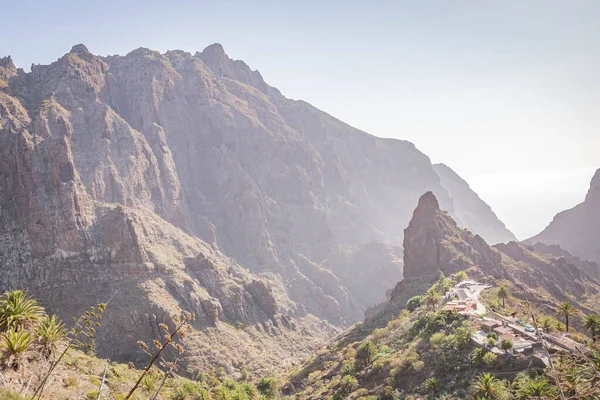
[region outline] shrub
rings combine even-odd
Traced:
[[[377,348],[375,344],[371,341],[367,340],[358,347],[356,355],[356,359],[359,365],[365,366],[369,365],[372,361],[377,352]]]
[[[482,360],[482,362],[488,367],[489,367],[496,363],[497,359],[497,355],[491,352],[487,352],[483,355]]]
[[[36,330],[39,342],[42,347],[42,352],[48,359],[56,350],[57,343],[65,337],[66,331],[62,322],[53,314],[52,317],[44,316]]]
[[[340,389],[346,394],[348,394],[359,388],[359,385],[358,381],[354,376],[350,375],[345,375],[342,379],[340,383]]]
[[[91,400],[96,400],[96,399],[98,395],[98,391],[96,390],[89,390],[86,394],[86,399]]]
[[[493,338],[494,340],[498,340],[498,336],[496,332],[490,332],[487,334],[487,338]]]
[[[411,312],[415,311],[422,303],[424,298],[424,296],[414,296],[408,300],[406,304],[406,308]]]
[[[18,369],[22,360],[28,352],[34,340],[33,334],[21,328],[16,330],[12,327],[7,331],[0,334],[0,347],[4,352],[3,356],[8,366]]]
[[[19,290],[5,292],[0,298],[0,328],[6,329],[12,327],[16,328],[21,327],[26,327],[37,324],[41,320],[44,315],[44,309],[39,305],[38,301],[29,296],[26,291]]]
[[[492,347],[496,346],[496,339],[493,338],[493,337],[489,337],[487,341],[487,345],[490,347]]]
[[[277,385],[275,379],[272,377],[262,377],[257,383],[256,387],[260,393],[268,399],[276,398],[277,393]]]

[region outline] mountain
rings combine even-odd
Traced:
[[[600,168],[595,174],[591,181],[590,188],[583,202],[571,209],[562,212],[556,215],[551,223],[541,232],[535,236],[526,240],[526,243],[534,244],[540,242],[549,245],[558,245],[570,253],[583,259],[600,263]]]
[[[217,43],[194,55],[181,51],[158,52],[141,48],[122,56],[99,57],[80,44],[51,65],[32,65],[30,73],[16,67],[9,56],[0,61],[0,289],[27,288],[49,309],[68,321],[94,303],[111,301],[98,342],[100,354],[124,360],[140,356],[131,343],[158,335],[157,325],[184,309],[197,315],[192,337],[199,351],[185,356],[192,369],[218,359],[234,370],[247,362],[255,369],[292,362],[315,348],[338,330],[320,319],[342,326],[361,319],[366,308],[386,299],[386,294],[402,276],[401,247],[402,227],[408,223],[413,204],[424,191],[431,190],[452,213],[453,202],[428,158],[407,141],[377,138],[353,128],[306,103],[288,99],[243,62],[230,59]],[[311,340],[299,340],[308,333]]]
[[[599,359],[590,338],[572,329],[588,332],[582,323],[583,315],[600,311],[600,280],[589,275],[581,266],[591,266],[562,250],[537,247],[542,253],[537,253],[534,248],[515,242],[489,246],[482,237],[460,227],[449,214],[441,209],[438,200],[432,192],[427,192],[420,198],[404,236],[404,280],[398,283],[387,302],[371,309],[369,317],[338,336],[316,355],[290,371],[283,389],[286,395],[309,399],[379,398],[384,399],[407,398],[436,398],[453,399],[476,398],[468,389],[484,372],[503,380],[507,398],[537,398],[538,391],[524,396],[521,390],[532,378],[543,379],[550,388],[557,379],[566,383],[574,373],[586,382],[595,382],[595,370],[583,361],[583,352],[590,352],[594,361]],[[486,319],[449,310],[439,304],[449,288],[454,285],[461,270],[470,278],[490,285],[477,289],[477,301],[487,307]],[[501,340],[490,346],[484,325],[499,319],[498,313],[516,316],[521,323],[507,317],[512,323],[505,338],[515,347],[531,346],[528,353],[510,352],[499,349]],[[580,311],[581,319],[572,315],[570,335],[551,334],[562,325],[556,318],[558,304],[568,300]],[[523,335],[523,324],[534,324],[531,318],[532,312],[540,326],[543,322],[546,343],[554,343],[549,353],[541,351],[541,340]],[[565,395],[575,397],[585,391],[586,395],[599,392],[596,384],[574,389],[566,384],[562,387]],[[504,284],[509,294],[506,304],[499,302],[498,287]],[[578,361],[569,367],[558,362],[566,355]],[[553,374],[546,374],[549,357],[555,360]],[[426,301],[435,297],[439,299],[433,303]],[[576,369],[585,364],[586,370]]]
[[[432,166],[440,178],[441,184],[453,200],[453,214],[457,220],[471,231],[480,235],[489,243],[493,244],[500,243],[505,243],[517,240],[513,233],[509,231],[492,210],[490,206],[486,203],[470,188],[469,184],[450,168],[444,164],[439,163]]]
[[[389,301],[370,310],[370,316],[374,318],[379,313],[395,315],[406,306],[406,301],[412,296],[422,293],[438,279],[440,271],[447,275],[465,271],[474,278],[496,284],[500,282],[508,286],[516,297],[527,299],[548,313],[552,313],[559,302],[569,301],[586,311],[596,309],[600,295],[600,271],[595,264],[584,262],[566,252],[556,253],[537,247],[541,252],[536,252],[536,248],[516,242],[489,246],[482,237],[460,227],[448,213],[442,210],[434,194],[428,191],[420,198],[411,220],[405,231],[404,244],[404,280],[399,282],[391,294]]]

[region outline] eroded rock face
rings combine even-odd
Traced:
[[[101,353],[119,359],[136,358],[134,342],[161,334],[157,324],[171,321],[172,315],[186,309],[197,314],[196,335],[206,341],[206,352],[219,341],[237,349],[241,339],[260,344],[260,352],[219,349],[232,363],[263,358],[277,364],[314,350],[334,329],[309,314],[343,325],[359,320],[369,303],[379,300],[401,275],[398,247],[413,205],[424,189],[435,192],[443,206],[452,211],[452,202],[427,157],[406,141],[376,138],[348,126],[304,102],[289,100],[241,61],[232,61],[218,44],[193,55],[180,51],[158,52],[141,48],[123,56],[97,57],[82,45],[77,45],[51,65],[33,65],[30,74],[16,68],[9,57],[0,60],[0,289],[26,287],[66,320],[95,303],[112,299],[99,343]],[[192,354],[186,362],[200,365],[206,359]],[[309,342],[296,340],[302,332],[310,334]]]
[[[589,190],[584,201],[580,204],[571,209],[562,212],[556,215],[551,223],[539,234],[525,241],[526,243],[533,244],[540,242],[550,245],[558,245],[570,253],[583,259],[600,263],[600,170],[599,168],[592,179]]]
[[[404,280],[398,283],[392,292],[389,301],[369,310],[368,314],[369,320],[373,321],[395,315],[406,306],[406,300],[415,295],[422,295],[438,279],[440,271],[447,275],[464,270],[473,278],[493,284],[500,279],[509,281],[515,295],[523,299],[528,299],[551,313],[558,302],[569,301],[577,304],[582,309],[588,311],[596,309],[600,298],[600,282],[594,274],[598,267],[596,263],[584,262],[561,249],[538,245],[538,252],[532,247],[513,241],[491,247],[480,237],[465,229],[461,229],[448,213],[440,209],[438,201],[433,193],[427,192],[420,199],[409,226],[405,231],[404,250]]]
[[[474,235],[466,229],[459,228],[455,221],[444,211],[440,210],[438,201],[433,193],[427,192],[420,198],[410,223],[405,230],[404,243],[404,277],[411,277],[433,275],[441,271],[447,274],[456,272],[475,266],[482,266],[489,270],[499,272],[501,268],[501,258],[499,254],[490,248],[480,236]]]

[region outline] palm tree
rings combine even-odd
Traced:
[[[596,333],[600,331],[600,317],[594,314],[589,314],[585,316],[584,325],[585,328],[591,331],[591,333],[593,341],[595,341],[596,335]]]
[[[538,326],[539,326],[543,329],[545,333],[551,333],[555,328],[555,324],[552,318],[546,316],[538,319]]]
[[[15,328],[11,327],[7,331],[0,334],[0,347],[3,351],[3,358],[5,358],[7,366],[17,369],[19,368],[24,357],[28,354],[30,347],[35,339],[31,333],[21,328],[15,330]]]
[[[558,308],[558,312],[563,315],[565,319],[566,331],[567,332],[569,332],[569,317],[574,315],[578,313],[578,311],[571,303],[567,301],[560,304]]]
[[[497,294],[500,299],[502,299],[502,307],[504,310],[505,306],[505,302],[507,298],[508,300],[509,294],[509,292],[507,288],[503,285],[498,288],[498,292]]]
[[[434,377],[429,377],[431,378],[427,378],[424,382],[424,385],[425,389],[431,392],[434,398],[439,388],[439,384],[436,378]]]
[[[371,340],[367,340],[367,341],[361,344],[358,348],[356,354],[356,360],[360,362],[364,367],[370,364],[377,352],[377,348],[375,344]]]
[[[473,399],[500,400],[506,400],[510,398],[510,394],[508,390],[505,382],[488,373],[484,373],[477,376],[476,378],[469,387],[469,392]]]
[[[41,320],[44,315],[44,310],[35,299],[29,296],[26,291],[20,290],[6,291],[0,298],[0,329],[7,329],[11,327],[26,327],[35,324]]]
[[[425,297],[425,303],[427,307],[432,309],[435,310],[440,301],[441,296],[435,288],[430,288],[427,292],[426,296]]]
[[[527,378],[519,382],[519,387],[516,393],[518,399],[545,398],[553,398],[556,394],[556,388],[549,383],[544,377],[539,376],[535,378]]]

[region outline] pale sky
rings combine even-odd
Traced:
[[[594,172],[600,165],[600,0],[504,0],[468,1],[464,0],[362,1],[341,0],[317,1],[126,1],[35,1],[21,2],[0,0],[2,34],[0,56],[12,55],[17,65],[29,69],[30,63],[51,63],[77,43],[84,43],[95,55],[124,54],[140,46],[163,51],[179,48],[193,53],[216,41],[222,44],[231,58],[240,59],[261,72],[268,83],[280,89],[287,97],[305,100],[344,121],[377,136],[408,139],[435,162],[444,162],[462,176],[521,240],[541,231],[556,213],[582,202]]]

